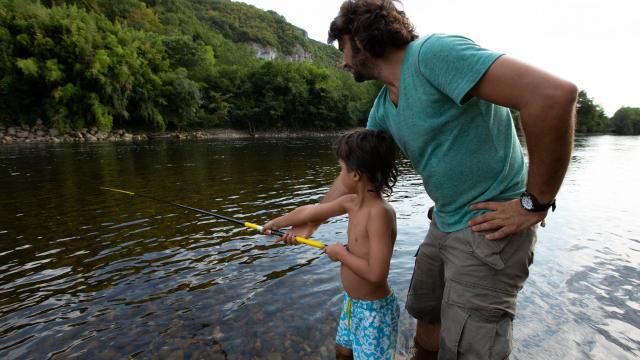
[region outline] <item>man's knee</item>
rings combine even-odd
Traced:
[[[425,350],[437,352],[439,350],[440,332],[441,324],[431,324],[418,320],[416,330],[416,342]]]

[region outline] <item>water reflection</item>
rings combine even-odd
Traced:
[[[333,359],[335,330],[341,298],[338,267],[314,248],[274,246],[272,239],[215,219],[165,205],[98,190],[104,185],[131,190],[262,224],[294,207],[319,200],[338,171],[331,149],[332,139],[279,139],[123,144],[100,144],[15,146],[0,148],[0,271],[0,357],[5,358],[123,358],[298,358],[309,356]],[[514,326],[514,358],[594,358],[603,357],[630,358],[640,355],[639,282],[640,246],[635,192],[640,176],[631,165],[640,154],[640,137],[578,137],[571,169],[558,200],[559,208],[548,220],[548,227],[541,231],[531,277],[520,298],[519,313]],[[403,160],[401,177],[391,200],[398,214],[399,233],[389,279],[403,305],[413,265],[413,256],[428,227],[425,211],[433,202],[423,192],[420,179]],[[319,229],[315,237],[327,243],[345,240],[346,218],[334,219]],[[404,311],[400,323],[401,356],[409,353],[414,323]]]

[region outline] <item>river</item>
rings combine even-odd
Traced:
[[[307,246],[290,247],[273,244],[274,237],[263,236],[230,223],[145,199],[99,190],[100,185],[122,188],[261,224],[297,206],[318,201],[340,170],[332,152],[333,138],[291,138],[125,143],[0,146],[0,359],[126,358],[213,359],[334,359],[334,340],[341,299],[339,267],[318,250]],[[547,217],[547,226],[540,230],[530,277],[520,295],[514,327],[513,359],[632,359],[640,356],[640,168],[640,137],[602,136],[577,137],[570,168],[557,200],[559,208]],[[433,203],[425,194],[420,180],[406,160],[401,162],[402,174],[390,200],[398,215],[398,232],[389,279],[403,307],[413,266],[414,254],[429,226],[424,212]],[[339,217],[322,226],[313,237],[324,242],[345,241],[346,217]],[[415,323],[403,309],[400,324],[400,359],[410,354]]]

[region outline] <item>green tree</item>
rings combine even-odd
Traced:
[[[594,102],[592,98],[588,97],[586,91],[580,89],[578,96],[577,107],[577,111],[576,115],[577,117],[576,132],[588,133],[608,131],[609,124],[608,119],[602,107]]]
[[[201,42],[197,42],[185,36],[172,36],[163,38],[163,43],[173,68],[184,68],[188,73],[188,77],[193,80],[200,82],[204,82],[214,76],[214,67],[215,61],[213,49]]]
[[[612,118],[613,131],[618,134],[627,135],[636,135],[640,134],[640,108],[627,107],[623,107],[616,111],[616,112]]]
[[[38,4],[15,0],[8,5],[9,16],[3,18],[3,25],[14,39],[12,46],[4,47],[4,56],[11,58],[7,76],[3,82],[6,91],[0,98],[4,111],[11,117],[27,123],[41,116],[60,129],[79,128],[90,125],[95,125],[104,130],[110,129],[113,124],[123,124],[136,119],[151,120],[151,124],[159,128],[167,125],[157,108],[165,102],[161,74],[171,71],[162,43],[158,35],[138,31],[110,21],[105,17],[74,6],[56,6],[50,9]]]

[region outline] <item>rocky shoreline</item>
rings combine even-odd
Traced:
[[[0,144],[56,143],[81,143],[146,141],[150,140],[163,139],[185,140],[190,139],[216,139],[262,137],[294,137],[317,136],[336,136],[342,131],[291,131],[287,130],[258,132],[252,134],[244,131],[229,129],[217,129],[190,131],[140,133],[132,134],[123,129],[115,129],[109,132],[103,132],[94,127],[60,133],[56,128],[47,128],[39,119],[34,126],[23,125],[19,126],[9,126],[0,122]]]

